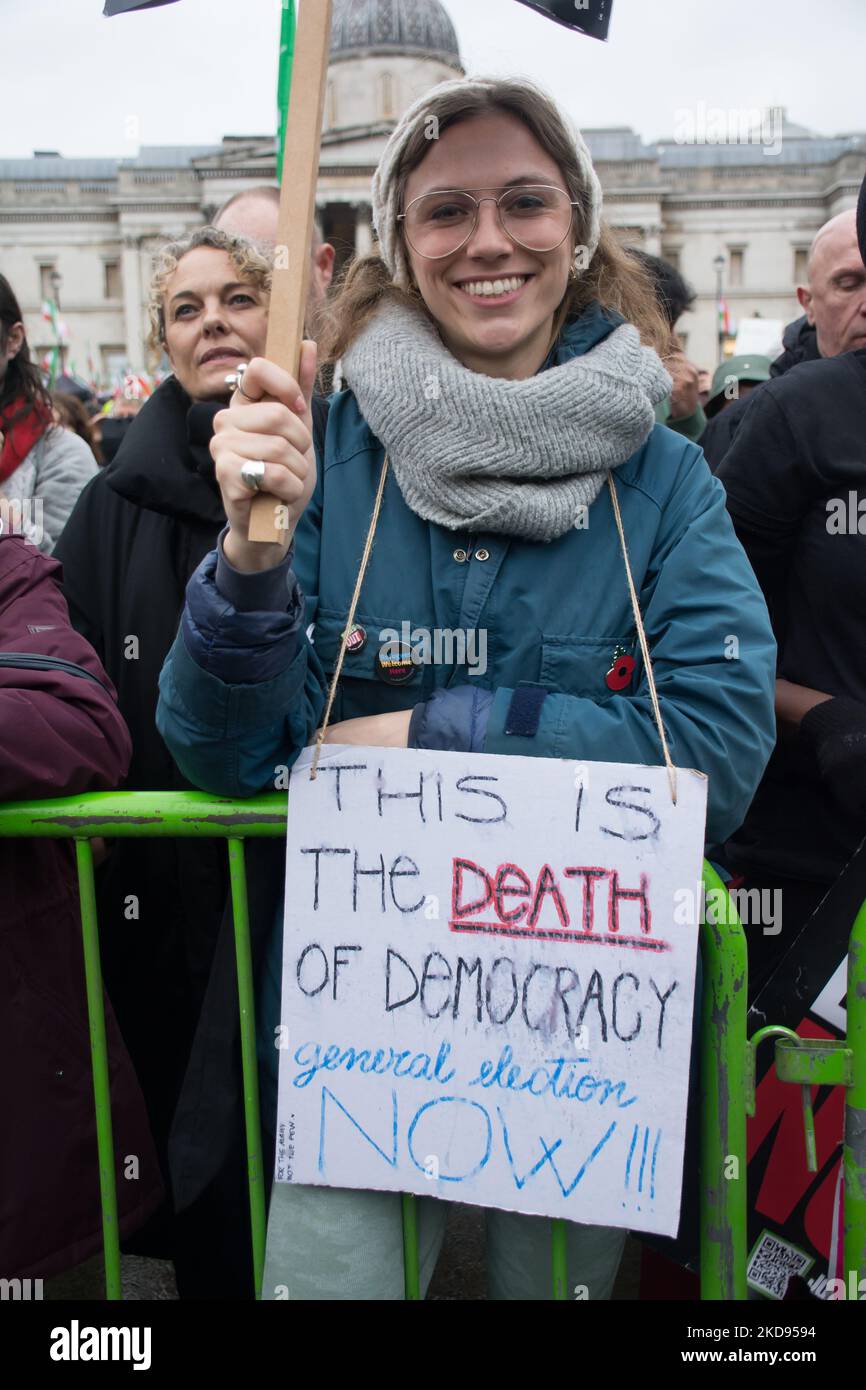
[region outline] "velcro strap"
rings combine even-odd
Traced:
[[[548,692],[546,688],[535,685],[521,685],[513,692],[505,724],[505,734],[529,738],[535,737],[538,731],[542,708]]]

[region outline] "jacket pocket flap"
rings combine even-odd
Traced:
[[[640,677],[636,656],[636,634],[586,639],[548,634],[543,635],[540,683],[549,689],[564,693],[588,696],[598,700],[610,698],[615,694],[631,694],[638,688]],[[608,681],[609,674],[613,671],[617,660],[623,653],[634,662],[633,667],[628,660],[623,668],[617,668],[619,677],[612,686]]]

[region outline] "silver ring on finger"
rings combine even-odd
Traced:
[[[256,493],[260,492],[265,472],[265,461],[258,460],[256,461],[248,461],[243,464],[240,471],[240,478],[243,483],[251,492]]]
[[[243,388],[243,384],[244,374],[248,368],[248,364],[244,363],[240,363],[236,371],[228,374],[225,378],[225,383],[239,392],[249,401],[256,403],[255,398],[251,397]]]

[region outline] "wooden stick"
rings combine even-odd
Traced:
[[[297,377],[310,279],[310,256],[315,214],[321,132],[331,34],[332,0],[303,0],[299,14],[286,135],[275,260],[265,356]],[[284,528],[279,526],[283,505],[264,493],[252,502],[248,538],[252,542],[271,543],[281,541]]]

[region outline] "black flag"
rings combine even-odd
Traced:
[[[151,8],[175,2],[175,0],[105,0],[103,15],[110,17],[129,12]]]
[[[600,40],[607,40],[613,0],[517,0],[525,5],[565,26]],[[176,0],[105,0],[103,15],[111,17],[119,14],[143,10],[176,2]]]
[[[571,0],[518,0],[530,8],[566,26],[594,38],[607,41],[613,0]]]

